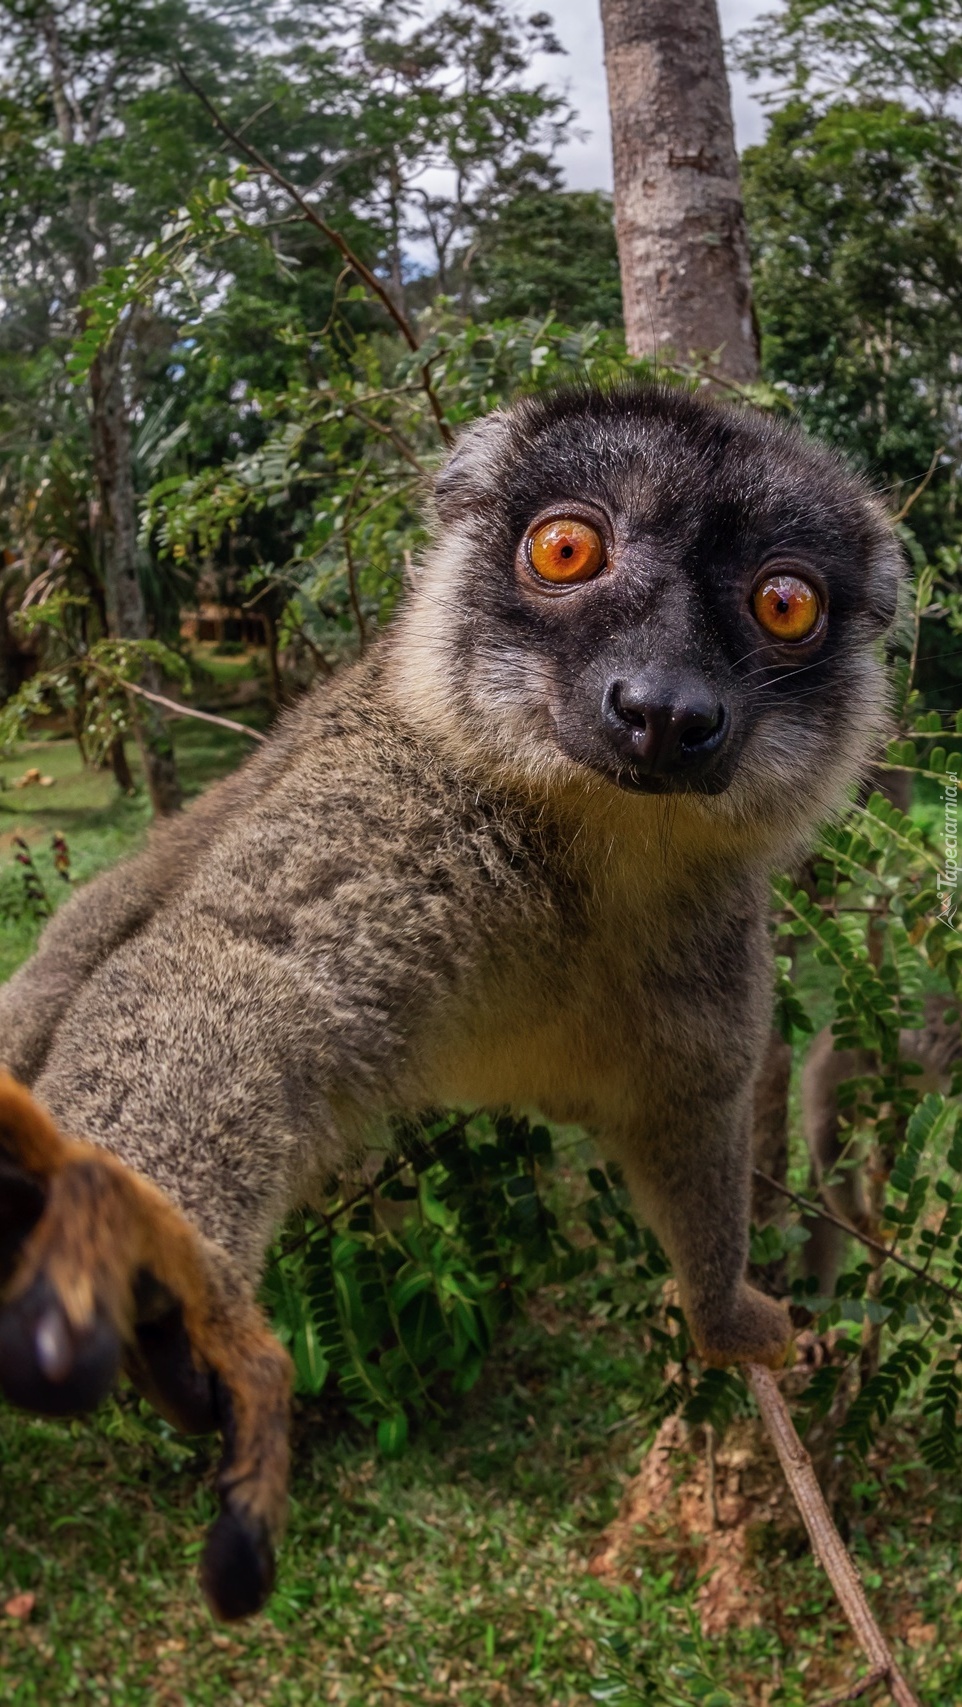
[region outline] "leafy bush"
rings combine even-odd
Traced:
[[[476,1382],[495,1336],[526,1297],[544,1285],[561,1285],[599,1267],[600,1252],[631,1271],[637,1290],[632,1310],[644,1315],[645,1301],[657,1312],[666,1265],[653,1237],[637,1229],[617,1172],[579,1161],[574,1205],[570,1188],[563,1224],[554,1205],[557,1166],[567,1152],[546,1126],[513,1117],[474,1115],[397,1128],[397,1150],[369,1183],[345,1188],[324,1213],[307,1216],[302,1228],[279,1246],[267,1271],[263,1292],[279,1332],[292,1353],[299,1391],[316,1395],[331,1375],[355,1415],[377,1425],[381,1448],[397,1451],[406,1439],[408,1414],[441,1409],[445,1394],[465,1392]],[[567,1153],[583,1150],[580,1139],[568,1140]]]

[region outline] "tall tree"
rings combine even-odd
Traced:
[[[340,168],[346,157],[343,115],[327,120],[334,61],[312,4],[273,0],[132,0],[120,8],[114,0],[0,0],[6,57],[0,82],[0,357],[0,411],[4,420],[3,460],[20,455],[24,436],[42,451],[57,434],[57,406],[69,389],[64,358],[86,318],[85,294],[157,239],[172,214],[211,173],[223,173],[222,140],[197,102],[179,83],[175,60],[184,59],[206,88],[273,152],[280,132],[282,163],[315,183],[328,183],[332,162]],[[90,465],[105,613],[111,635],[136,642],[151,637],[157,613],[145,596],[146,555],[139,541],[133,439],[146,407],[165,400],[148,394],[158,370],[179,365],[169,359],[174,330],[157,307],[136,302],[92,360],[85,384],[86,417],[80,450]],[[150,796],[158,813],[175,809],[180,795],[169,730],[149,700],[137,698],[137,726]],[[32,365],[44,368],[44,406],[28,429],[17,382]],[[142,652],[141,679],[148,690],[159,685],[154,662]],[[272,207],[252,184],[250,204],[269,219]],[[223,280],[207,276],[197,288],[216,291]],[[335,24],[333,5],[323,21],[326,30]]]
[[[860,463],[900,506],[935,458],[931,479],[913,504],[911,526],[930,552],[960,537],[957,486],[962,460],[962,377],[956,355],[962,346],[962,127],[952,116],[933,117],[895,101],[841,99],[821,110],[795,97],[771,117],[765,142],[744,156],[746,199],[752,236],[755,285],[766,374],[786,387],[807,426]]]
[[[749,381],[758,376],[758,351],[751,304],[750,263],[721,34],[714,0],[601,0],[614,158],[615,212],[628,349],[634,354],[655,354],[670,347],[678,356],[720,350],[717,369],[730,380]]]
[[[374,169],[367,205],[384,233],[392,295],[403,307],[412,246],[428,248],[434,291],[459,296],[462,309],[468,309],[471,280],[467,266],[478,227],[493,224],[512,199],[560,189],[561,173],[551,158],[574,118],[566,98],[543,85],[532,87],[525,78],[533,54],[562,54],[548,13],[520,16],[509,0],[462,0],[438,10],[404,0],[381,0],[362,15],[356,41],[345,57],[358,88],[354,121],[357,152]]]
[[[9,53],[5,95],[17,98],[32,145],[32,160],[7,204],[4,219],[6,268],[14,283],[43,297],[49,321],[76,319],[83,295],[116,256],[117,228],[124,193],[105,168],[123,146],[124,128],[118,119],[123,103],[156,69],[161,47],[156,24],[136,6],[122,19],[111,6],[14,2],[3,5]],[[88,391],[90,441],[99,501],[100,560],[110,632],[120,639],[148,639],[148,622],[139,576],[136,509],[131,464],[130,404],[124,381],[130,334],[128,323],[93,360]],[[165,814],[180,805],[180,793],[170,735],[151,701],[142,701],[136,723],[147,785],[155,811]],[[148,690],[159,686],[155,667],[148,661],[143,670]],[[39,257],[45,285],[36,293]],[[32,210],[35,221],[32,230],[23,227]],[[121,775],[125,766],[119,750],[115,756]]]

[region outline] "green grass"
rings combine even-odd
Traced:
[[[241,1628],[218,1630],[204,1609],[195,1580],[196,1559],[213,1507],[208,1446],[179,1440],[127,1396],[83,1423],[56,1424],[0,1413],[0,1600],[19,1589],[37,1595],[31,1622],[0,1621],[0,1702],[41,1707],[70,1702],[144,1707],[337,1704],[371,1707],[403,1702],[531,1705],[607,1701],[619,1707],[703,1702],[734,1707],[762,1701],[796,1707],[819,1700],[862,1671],[826,1583],[808,1556],[762,1536],[760,1625],[710,1644],[700,1640],[691,1607],[698,1577],[690,1549],[639,1546],[622,1589],[608,1590],[586,1572],[592,1547],[651,1437],[651,1397],[642,1350],[616,1325],[599,1332],[584,1297],[567,1296],[549,1331],[536,1320],[516,1326],[471,1397],[456,1404],[446,1422],[423,1427],[401,1460],[379,1460],[367,1433],[324,1405],[300,1408],[295,1433],[292,1519],[280,1559],[278,1589],[265,1614]],[[878,1611],[890,1631],[933,1628],[907,1660],[925,1702],[943,1707],[962,1699],[962,1613],[957,1592],[962,1491],[950,1488],[937,1498],[918,1473],[884,1491],[885,1523],[867,1504],[851,1539]]]
[[[16,835],[26,841],[51,903],[58,906],[70,890],[56,874],[50,847],[53,834],[62,833],[68,842],[74,879],[81,882],[141,845],[151,819],[136,745],[128,743],[128,755],[138,791],[130,799],[120,793],[111,772],[83,766],[76,743],[59,737],[22,743],[12,757],[0,761],[0,981],[5,980],[35,946],[43,922],[18,908],[22,895],[21,869],[14,864],[12,842]],[[174,724],[177,759],[185,795],[190,798],[237,766],[255,745],[245,737],[196,720],[180,719]],[[54,779],[51,786],[13,787],[15,780],[33,768]],[[262,724],[258,707],[244,713],[231,711],[234,720]]]
[[[328,1702],[370,1707],[409,1702],[558,1707],[598,1701],[617,1707],[803,1707],[849,1685],[864,1671],[824,1579],[803,1547],[768,1529],[759,1536],[759,1624],[710,1643],[701,1640],[694,1611],[699,1556],[686,1540],[639,1541],[618,1589],[605,1588],[587,1571],[594,1547],[653,1436],[656,1398],[643,1348],[627,1328],[599,1316],[591,1277],[544,1301],[506,1333],[471,1395],[452,1401],[446,1420],[421,1425],[401,1459],[379,1458],[372,1435],[327,1402],[299,1406],[296,1418],[291,1524],[279,1561],[278,1589],[262,1617],[234,1630],[213,1625],[195,1582],[202,1535],[214,1512],[212,1445],[179,1439],[127,1391],[89,1420],[55,1424],[0,1410],[0,1703],[44,1707],[73,1703],[152,1707],[299,1707]],[[852,1501],[851,1543],[886,1631],[922,1642],[902,1656],[927,1707],[962,1703],[962,1485],[915,1467],[911,1433],[884,1448]],[[65,832],[77,877],[86,877],[141,841],[149,819],[145,799],[120,797],[109,774],[83,771],[72,743],[45,739],[0,767],[8,783],[32,764],[55,778],[52,788],[0,791],[0,899],[21,880],[8,852],[13,833],[24,834],[54,900],[67,893],[49,859],[50,835]],[[188,794],[232,768],[248,749],[244,738],[184,720],[176,728],[178,758]],[[24,918],[0,926],[0,968],[7,973],[32,948],[38,925]],[[19,1590],[37,1596],[28,1622],[3,1615],[2,1606]]]

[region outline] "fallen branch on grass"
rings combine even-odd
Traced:
[[[887,1681],[888,1675],[883,1668],[873,1668],[873,1670],[846,1691],[821,1704],[821,1707],[844,1707],[848,1703],[860,1700],[878,1685]]]
[[[789,1412],[772,1372],[753,1362],[747,1366],[746,1375],[766,1429],[774,1445],[785,1476],[809,1536],[815,1556],[824,1568],[858,1643],[872,1667],[871,1681],[886,1684],[896,1707],[920,1707],[920,1703],[901,1672],[872,1613],[856,1567],[839,1534],[817,1480],[810,1457],[797,1434]],[[855,1688],[862,1694],[869,1685],[868,1678]],[[859,1698],[851,1693],[835,1698],[840,1701]]]

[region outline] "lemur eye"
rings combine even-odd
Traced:
[[[554,520],[539,527],[530,538],[528,545],[529,560],[541,579],[557,584],[577,583],[591,578],[599,572],[605,561],[605,548],[599,533],[587,523],[573,518]]]
[[[815,627],[821,614],[821,602],[816,591],[807,581],[790,573],[774,573],[762,580],[754,591],[752,601],[755,617],[764,630],[776,639],[791,642],[805,639]]]

